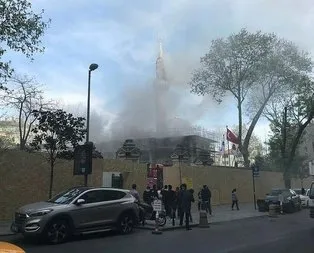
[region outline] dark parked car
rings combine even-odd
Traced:
[[[15,219],[10,230],[17,233],[21,233],[25,236],[31,236],[42,237],[50,243],[56,244],[61,243],[68,239],[71,235],[78,234],[87,234],[115,229],[117,229],[123,234],[127,234],[132,232],[133,228],[139,220],[139,210],[134,197],[126,190],[111,188],[75,187],[60,194],[47,201],[30,204],[19,208],[15,214]]]
[[[283,211],[289,213],[296,211],[301,209],[301,200],[299,196],[293,190],[289,189],[273,189],[266,197],[265,202],[267,210],[270,204],[280,205],[280,195],[282,196],[283,202]]]

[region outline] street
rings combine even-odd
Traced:
[[[294,214],[282,216],[276,219],[271,219],[267,217],[257,217],[241,220],[228,222],[212,225],[209,229],[194,228],[190,231],[183,230],[167,231],[160,235],[152,235],[150,231],[137,229],[133,234],[126,236],[115,235],[113,233],[77,238],[65,244],[53,246],[37,244],[33,242],[28,242],[17,236],[1,237],[1,241],[7,241],[15,244],[19,246],[29,253],[46,252],[44,253],[87,252],[99,253],[104,251],[112,253],[147,252],[153,253],[168,252],[177,250],[181,253],[196,252],[200,253],[204,252],[219,253],[247,253],[251,252],[258,253],[264,252],[289,253],[301,252],[300,253],[314,252],[314,221],[309,218],[308,210],[304,210]]]

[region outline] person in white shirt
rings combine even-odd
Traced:
[[[131,195],[139,202],[140,202],[140,196],[137,190],[136,189],[137,187],[135,183],[134,185],[133,183],[132,188],[130,191]]]

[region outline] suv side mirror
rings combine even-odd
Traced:
[[[85,203],[85,200],[83,199],[79,199],[76,201],[76,205],[81,205]]]

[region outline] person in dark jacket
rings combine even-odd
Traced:
[[[168,201],[168,185],[165,185],[163,190],[162,191],[162,201],[164,205],[166,213],[166,215],[170,217],[171,213],[170,215],[170,209]]]
[[[180,188],[178,187],[176,187],[175,194],[175,200],[176,208],[177,216],[175,217],[180,218],[180,207],[179,200]]]
[[[151,190],[149,186],[147,186],[146,189],[143,194],[143,201],[148,204],[151,205],[152,201]]]
[[[183,219],[185,215],[185,218],[186,230],[191,230],[189,222],[190,215],[191,209],[191,205],[194,200],[193,196],[190,191],[187,190],[187,188],[186,184],[182,184],[182,189],[179,196],[181,207],[180,220],[180,224],[182,227],[183,223]]]
[[[202,210],[201,209],[202,201],[201,192],[202,194],[202,189],[201,187],[198,193],[198,211]]]
[[[193,223],[192,213],[191,212],[191,207],[190,210],[189,215],[190,213],[189,218],[191,223]],[[194,200],[194,190],[193,189],[189,189],[189,190],[192,195],[192,199]],[[194,202],[193,200],[192,202]]]
[[[176,199],[176,192],[172,190],[172,185],[169,185],[168,188],[167,198],[168,198],[167,202],[169,206],[170,212],[170,218],[171,216],[173,227],[175,224],[175,220],[176,204],[177,206]]]
[[[209,212],[210,216],[212,214],[211,205],[211,192],[208,187],[207,185],[204,185],[202,190],[201,193],[202,205],[204,209],[205,207],[206,212]]]
[[[232,199],[232,210],[234,210],[234,205],[236,205],[237,210],[239,210],[238,199],[236,192],[236,189],[233,189],[232,192],[232,197],[231,195]]]
[[[156,185],[153,185],[153,188],[151,190],[151,200],[152,198],[151,202],[158,198],[158,194],[157,187]]]

